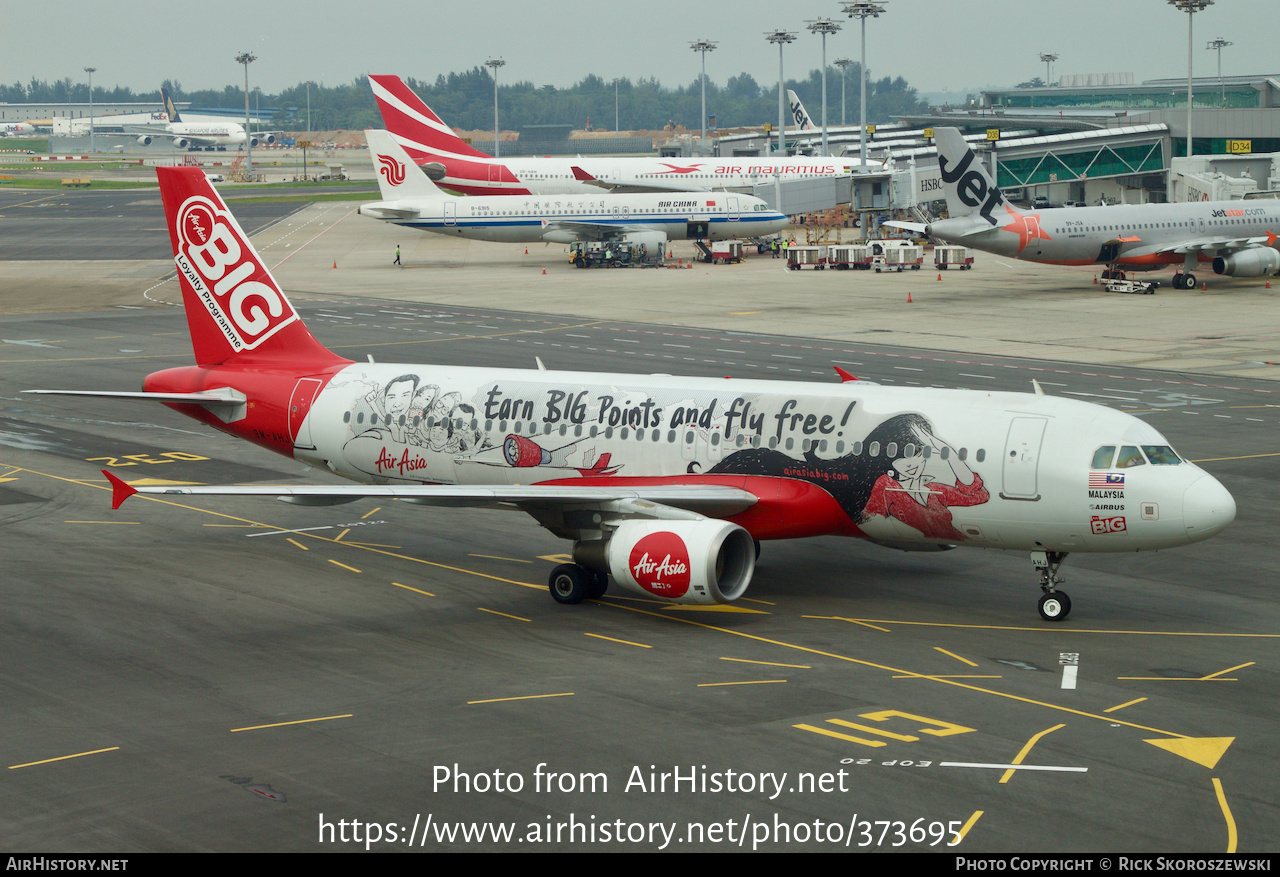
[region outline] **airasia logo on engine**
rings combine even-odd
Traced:
[[[174,258],[178,267],[235,351],[252,349],[298,317],[244,239],[243,234],[230,215],[207,197],[197,195],[186,199],[178,210],[177,223],[178,251]]]
[[[641,538],[632,549],[629,558],[629,568],[633,577],[640,586],[657,596],[676,599],[686,593],[691,582],[689,552],[682,538],[671,532],[656,532]]]

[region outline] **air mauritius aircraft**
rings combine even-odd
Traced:
[[[604,188],[617,192],[710,191],[774,182],[847,175],[858,172],[863,166],[860,159],[822,157],[681,159],[580,157],[496,158],[474,149],[461,139],[396,75],[369,75],[369,80],[386,128],[441,187],[460,194],[581,194]],[[869,162],[866,170],[881,172],[883,165]]]
[[[1120,270],[1156,270],[1169,265],[1180,265],[1171,282],[1174,288],[1189,289],[1196,287],[1195,267],[1201,262],[1211,263],[1215,274],[1242,277],[1270,276],[1280,272],[1280,250],[1276,248],[1280,219],[1280,201],[1232,201],[1052,209],[1027,212],[1009,204],[990,175],[956,128],[937,128],[935,134],[949,218],[926,224],[892,221],[884,224],[920,232],[941,240],[1028,261],[1070,265],[1101,264],[1109,267],[1104,276],[1120,276]]]
[[[196,363],[149,374],[141,392],[37,391],[158,401],[219,430],[357,482],[349,485],[239,486],[130,486],[109,472],[115,508],[135,493],[270,496],[301,505],[329,505],[370,498],[441,507],[475,506],[525,511],[555,535],[573,542],[573,561],[550,572],[551,596],[564,604],[602,595],[611,579],[620,588],[672,603],[723,604],[742,596],[751,581],[760,540],[830,535],[854,536],[902,550],[936,550],[962,546],[1028,551],[1041,573],[1040,613],[1046,620],[1064,620],[1071,606],[1056,573],[1067,552],[1125,552],[1171,548],[1206,539],[1234,520],[1235,501],[1217,480],[1176,453],[1162,435],[1141,419],[1097,405],[1043,394],[884,387],[841,373],[842,382],[828,384],[488,367],[355,363],[330,352],[313,337],[200,169],[157,167]]]
[[[661,251],[668,239],[728,239],[771,234],[787,227],[787,217],[753,196],[723,193],[606,194],[552,196],[485,196],[458,198],[439,190],[387,131],[369,130],[366,135],[384,201],[360,206],[360,214],[411,228],[480,240],[518,242],[626,239],[646,244]]]

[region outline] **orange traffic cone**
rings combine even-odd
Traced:
[[[333,269],[335,269],[337,268],[336,259],[333,263]]]
[[[1267,281],[1265,285],[1265,288],[1270,289],[1271,287],[1271,285],[1269,281]]]
[[[542,275],[546,275],[546,271],[545,266],[542,270]]]
[[[937,281],[941,281],[941,276],[940,271],[937,275]]]
[[[1097,285],[1098,283],[1098,279],[1097,275],[1094,275],[1093,280],[1093,285]]]
[[[1207,291],[1207,282],[1202,282],[1202,291]]]
[[[528,255],[528,250],[526,246],[524,253],[524,255]]]
[[[908,296],[907,303],[912,303],[912,296],[910,292],[909,291]]]

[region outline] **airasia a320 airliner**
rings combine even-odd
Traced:
[[[574,541],[573,563],[557,566],[550,575],[550,593],[564,604],[602,595],[609,583],[664,601],[705,604],[730,602],[747,591],[761,540],[828,535],[856,536],[899,550],[933,550],[966,546],[1027,551],[1041,572],[1040,615],[1051,621],[1066,618],[1071,602],[1059,588],[1058,567],[1068,552],[1127,552],[1183,546],[1218,533],[1235,518],[1235,501],[1217,480],[1177,454],[1155,428],[1128,414],[1084,402],[1043,395],[879,386],[843,373],[839,384],[453,366],[353,363],[327,350],[312,336],[202,172],[196,168],[157,168],[197,365],[147,375],[141,392],[36,391],[156,400],[215,428],[358,482],[354,485],[131,487],[111,474],[114,507],[133,494],[264,495],[303,505],[330,505],[372,496],[427,506],[476,506],[524,510],[555,535]]]

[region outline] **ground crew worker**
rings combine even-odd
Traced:
[[[395,259],[392,265],[401,265],[402,268],[400,247],[398,244],[395,251]]]

